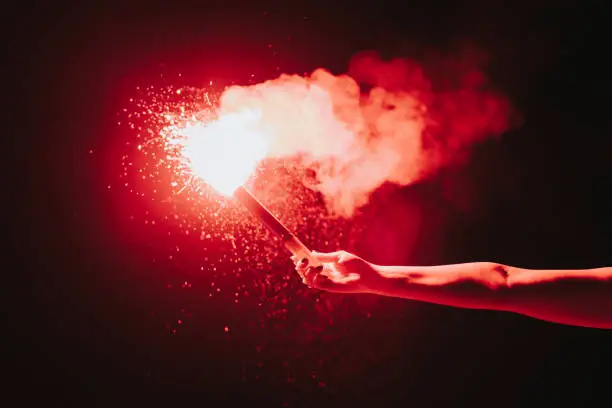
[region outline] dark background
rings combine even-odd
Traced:
[[[4,100],[11,114],[4,124],[7,189],[5,218],[10,242],[2,286],[5,327],[3,338],[3,397],[23,404],[36,400],[67,406],[217,405],[230,402],[301,406],[489,406],[506,407],[569,403],[578,406],[605,406],[609,396],[612,337],[610,332],[560,326],[509,314],[458,310],[389,299],[372,302],[372,319],[349,314],[341,334],[306,342],[283,342],[288,350],[264,353],[263,360],[251,359],[253,342],[245,331],[229,340],[222,330],[224,313],[236,314],[197,300],[209,292],[195,286],[190,295],[166,295],[167,274],[151,271],[151,253],[127,246],[114,207],[120,199],[105,190],[116,152],[115,115],[133,88],[179,72],[191,83],[244,81],[251,74],[265,80],[280,72],[306,72],[321,66],[342,73],[353,53],[374,49],[386,56],[420,57],[432,50],[448,54],[467,41],[485,51],[491,59],[487,71],[493,83],[511,99],[523,116],[522,126],[477,148],[470,163],[403,193],[421,218],[418,239],[407,248],[414,264],[490,260],[532,268],[581,268],[612,265],[608,191],[610,187],[610,67],[606,13],[576,1],[514,1],[418,2],[333,5],[298,3],[278,6],[207,2],[132,5],[127,3],[98,2],[87,5],[17,3],[5,9],[8,46]],[[184,304],[193,310],[192,329],[170,336],[161,319],[151,319],[152,310],[169,315]],[[399,199],[378,204],[381,226],[393,223],[384,217],[408,203]],[[301,353],[322,364],[316,374],[296,356]],[[295,373],[293,383],[278,377],[284,363]],[[281,329],[265,332],[283,339]]]

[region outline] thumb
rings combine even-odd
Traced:
[[[351,284],[344,282],[338,281],[326,274],[326,269],[331,267],[326,264],[322,273],[315,275],[312,281],[312,286],[313,288],[330,292],[341,293],[351,293],[355,292],[355,288]]]
[[[321,274],[317,274],[314,278],[312,283],[312,287],[316,289],[331,291],[337,286],[333,281],[326,276]]]
[[[342,285],[338,284],[331,279],[324,273],[317,273],[312,281],[312,287],[316,289],[334,292],[339,291]],[[329,268],[329,266],[324,266],[324,269]]]
[[[317,260],[322,263],[336,263],[340,261],[340,258],[346,253],[343,251],[338,251],[327,253],[322,253],[314,251],[312,251],[313,258]]]

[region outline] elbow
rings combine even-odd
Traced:
[[[486,269],[486,275],[485,279],[490,289],[496,292],[505,292],[511,287],[510,272],[510,267],[502,264],[496,263],[487,263]]]
[[[512,294],[512,281],[511,276],[512,272],[509,266],[497,263],[488,263],[486,270],[487,271],[485,280],[491,294],[491,303],[494,309],[503,310],[507,310],[508,306],[511,302]]]

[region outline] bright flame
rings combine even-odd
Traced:
[[[372,193],[386,183],[405,186],[432,175],[443,166],[463,163],[472,145],[503,133],[509,128],[512,108],[507,99],[492,89],[479,69],[480,56],[453,56],[434,70],[443,83],[436,84],[416,62],[404,59],[383,60],[375,53],[361,53],[350,62],[348,73],[337,76],[322,68],[306,76],[281,74],[278,78],[246,86],[231,86],[218,93],[205,91],[193,94],[179,90],[164,98],[151,97],[135,115],[152,115],[151,148],[161,141],[165,157],[156,156],[156,151],[144,146],[144,153],[172,172],[173,191],[177,194],[188,188],[203,194],[202,185],[208,184],[221,193],[232,194],[235,188],[246,182],[261,159],[293,159],[294,164],[311,171],[302,173],[300,181],[320,195],[333,215],[349,217],[368,202]]]
[[[267,141],[259,127],[260,121],[260,115],[249,109],[235,113],[224,114],[211,122],[196,122],[190,123],[176,131],[181,137],[182,153],[192,173],[210,185],[219,192],[225,195],[230,195],[241,185],[248,180],[258,163],[264,158],[267,152]]]

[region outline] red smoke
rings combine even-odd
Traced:
[[[277,79],[246,87],[231,87],[221,96],[221,112],[230,112],[248,108],[261,114],[261,124],[269,137],[270,157],[299,156],[304,164],[316,170],[316,183],[312,186],[323,194],[331,211],[347,217],[367,202],[371,193],[385,182],[408,185],[463,156],[469,147],[487,138],[502,134],[509,126],[510,105],[504,97],[488,88],[487,77],[473,64],[465,63],[450,65],[454,69],[436,77],[427,75],[427,71],[414,61],[406,59],[382,60],[377,53],[368,52],[357,55],[350,61],[348,74],[336,76],[322,69],[315,70],[310,76],[282,75]]]

